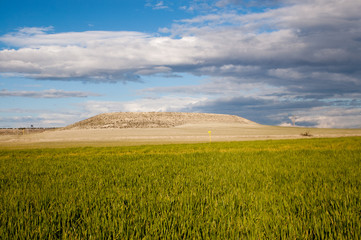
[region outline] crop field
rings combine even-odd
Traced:
[[[359,239],[361,235],[361,137],[285,140],[215,143],[179,144],[113,147],[88,147],[45,149],[0,149],[0,239],[194,239]]]

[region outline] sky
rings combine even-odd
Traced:
[[[0,127],[61,127],[106,112],[200,112],[238,115],[261,124],[285,126],[291,126],[293,117],[297,126],[329,128],[361,128],[361,1],[357,0],[201,0],[32,0],[0,0]]]

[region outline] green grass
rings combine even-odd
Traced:
[[[361,233],[361,137],[348,138],[242,142],[121,147],[7,150],[0,150],[0,239],[202,239],[278,239],[358,239]]]

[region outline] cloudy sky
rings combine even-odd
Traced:
[[[0,127],[60,127],[105,112],[150,111],[172,111],[234,114],[264,124],[289,126],[293,115],[296,119],[296,125],[305,126],[339,128],[361,128],[361,1],[356,0],[194,0],[37,0],[1,0],[0,7]]]

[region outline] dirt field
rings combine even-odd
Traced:
[[[192,114],[194,115],[173,114],[172,117],[167,119],[165,113],[160,117],[156,118],[156,112],[149,115],[143,113],[133,115],[133,118],[125,118],[125,120],[119,117],[109,116],[109,114],[101,115],[76,123],[65,128],[34,133],[24,131],[20,134],[0,135],[0,143],[1,147],[59,147],[82,146],[109,146],[128,145],[151,144],[184,143],[226,141],[264,140],[271,139],[289,139],[319,137],[334,137],[361,136],[361,129],[321,129],[311,128],[267,126],[258,124],[239,117],[227,115],[206,115]],[[125,121],[128,125],[123,128],[112,128],[109,124],[119,124],[123,125]],[[136,123],[140,128],[128,128]],[[112,120],[104,122],[104,117]],[[306,132],[309,136],[301,136]],[[142,122],[140,119],[149,119]],[[161,127],[167,124],[166,127]]]
[[[0,136],[0,145],[3,147],[59,147],[82,146],[108,146],[129,145],[152,144],[181,143],[187,143],[217,141],[240,141],[251,140],[284,139],[309,138],[300,134],[308,131],[314,137],[332,137],[361,136],[361,129],[313,129],[264,126],[260,125],[256,126],[216,124],[204,125],[206,124],[198,125],[194,124],[171,128],[148,128],[142,129],[138,128],[116,129],[91,129],[63,130],[45,131],[47,132],[19,135],[4,135]],[[208,131],[211,131],[211,139],[208,132]]]
[[[23,135],[28,134],[39,133],[47,131],[52,131],[56,129],[52,128],[12,128],[14,129],[8,128],[2,128],[4,129],[0,129],[0,136],[3,135]]]

